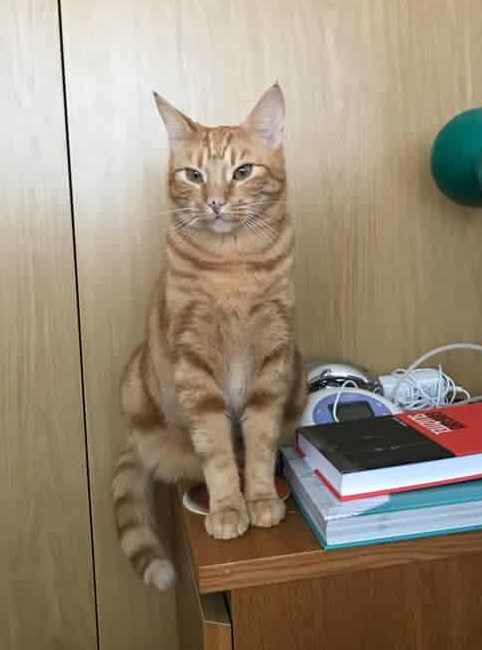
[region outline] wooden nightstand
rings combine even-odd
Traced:
[[[182,507],[178,490],[174,509],[177,523],[177,559],[180,576],[178,587],[178,618],[182,650],[388,650],[478,650],[482,645],[482,533],[471,533],[327,552],[322,550],[293,503],[289,500],[287,519],[274,529],[251,529],[241,538],[226,542],[210,539],[204,529],[202,516],[192,514]]]

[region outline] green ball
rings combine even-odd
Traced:
[[[440,131],[434,141],[431,157],[431,168],[433,177],[440,190],[448,197],[457,203],[468,206],[482,207],[482,107],[469,110],[459,114],[448,122]]]

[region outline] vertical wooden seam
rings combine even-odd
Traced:
[[[100,650],[100,636],[99,615],[95,558],[93,520],[93,510],[88,442],[86,410],[86,397],[83,346],[82,341],[82,326],[79,283],[77,251],[75,229],[75,220],[71,153],[68,108],[68,100],[63,32],[61,0],[57,0],[57,5],[59,40],[59,52],[61,71],[62,94],[64,113],[64,124],[68,185],[68,193],[71,221],[71,235],[74,278],[75,301],[76,311],[79,358],[79,367],[82,427],[84,438],[84,456],[85,476],[87,483],[90,550],[91,557],[93,597],[97,650]]]

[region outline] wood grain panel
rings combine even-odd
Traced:
[[[292,108],[289,136],[289,153],[293,182],[292,203],[299,220],[298,243],[298,286],[299,328],[306,353],[348,359],[379,373],[409,363],[421,352],[441,343],[459,340],[479,340],[482,304],[478,282],[482,261],[478,252],[482,239],[480,211],[455,206],[438,193],[429,175],[429,154],[432,140],[439,127],[456,112],[482,103],[482,79],[478,74],[482,21],[479,1],[430,0],[426,2],[369,0],[348,2],[315,2],[293,7],[292,28],[297,37],[285,39],[284,56],[280,50],[275,60],[291,70],[287,86]],[[459,380],[480,391],[480,356],[464,352],[451,355],[448,366]],[[297,71],[303,80],[292,86]],[[295,100],[290,89],[302,94]]]
[[[231,595],[235,650],[249,650],[256,648],[275,650],[338,648],[349,650],[366,650],[388,648],[397,650],[474,650],[479,647],[482,636],[482,600],[481,595],[482,554],[366,572],[233,591]]]
[[[74,283],[74,270],[57,8],[56,1],[4,0],[0,5],[0,210],[1,218],[0,255],[0,448],[0,647],[4,650],[93,650],[97,647],[88,509],[85,449],[81,403],[79,341]]]
[[[162,595],[153,589],[147,590],[135,575],[119,548],[114,530],[110,492],[112,469],[127,433],[120,415],[118,389],[121,369],[142,331],[146,301],[160,260],[159,212],[163,209],[160,193],[162,169],[156,141],[160,128],[155,117],[150,91],[154,84],[148,77],[158,66],[163,47],[174,46],[174,40],[162,41],[168,30],[167,24],[158,32],[159,25],[167,20],[172,29],[175,18],[174,8],[164,3],[61,0],[66,63],[69,127],[71,145],[75,224],[81,297],[81,317],[85,362],[88,436],[93,498],[94,540],[101,648],[105,650],[145,650],[176,650],[177,640],[174,591]]]
[[[208,124],[237,122],[245,116],[259,94],[277,78],[285,90],[288,110],[287,154],[290,176],[290,201],[297,228],[298,333],[306,356],[344,358],[380,373],[408,363],[426,348],[457,339],[479,339],[482,305],[480,296],[482,220],[476,211],[457,207],[441,196],[430,179],[428,160],[432,139],[441,124],[459,110],[482,103],[482,77],[479,73],[481,31],[480,0],[343,0],[264,0],[202,0],[142,0],[122,2],[62,0],[65,36],[85,364],[102,635],[107,648],[137,643],[149,648],[162,640],[174,644],[172,595],[149,594],[133,579],[114,542],[109,494],[110,472],[125,434],[118,412],[118,376],[126,357],[142,335],[144,312],[148,293],[163,258],[166,199],[165,184],[167,141],[149,93],[154,88],[193,117]],[[482,391],[479,357],[463,352],[448,360],[457,380]]]

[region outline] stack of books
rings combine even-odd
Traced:
[[[297,431],[296,446],[282,448],[283,473],[301,510],[318,539],[325,548],[339,548],[466,531],[482,528],[482,402],[339,423],[302,427]]]

